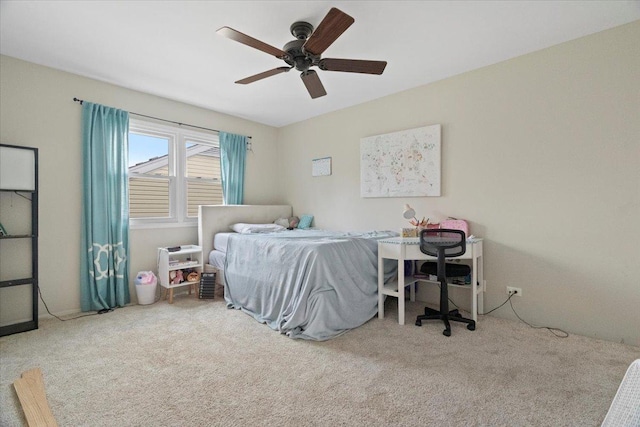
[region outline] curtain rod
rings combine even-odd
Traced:
[[[127,112],[130,114],[138,116],[166,122],[176,124],[180,126],[184,126],[211,131],[219,133],[221,131],[214,129],[193,125],[184,123],[165,119],[160,118],[142,114],[133,112]],[[84,100],[74,97],[72,101],[77,102],[82,105]],[[251,136],[247,136],[248,140],[252,138]]]

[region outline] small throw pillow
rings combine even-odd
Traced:
[[[289,227],[289,220],[286,218],[278,218],[274,223],[281,226],[286,228]]]
[[[300,223],[299,221],[298,228],[301,229],[306,229],[310,228],[313,219],[313,215],[302,215],[300,218]]]

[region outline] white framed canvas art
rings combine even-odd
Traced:
[[[434,125],[368,137],[360,139],[361,197],[404,197],[441,196],[441,124]]]

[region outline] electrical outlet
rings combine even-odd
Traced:
[[[507,293],[509,296],[513,294],[515,294],[515,296],[522,296],[522,289],[520,288],[513,287],[507,286],[506,289],[507,289]]]

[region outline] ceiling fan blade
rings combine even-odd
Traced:
[[[327,94],[317,74],[314,70],[308,70],[301,73],[301,77],[312,99],[318,98]]]
[[[284,51],[254,38],[231,28],[227,27],[223,27],[215,31],[220,35],[251,47],[257,49],[281,59],[288,57],[288,54]]]
[[[279,67],[274,69],[263,72],[246,78],[239,80],[234,83],[238,84],[247,84],[278,74],[289,71],[292,67]]]
[[[323,70],[332,71],[350,72],[357,73],[374,74],[378,75],[382,74],[387,64],[387,61],[358,60],[348,59],[342,59],[327,58],[319,60],[318,67]]]
[[[305,51],[315,55],[320,55],[348,28],[356,21],[350,16],[336,8],[331,8],[329,12],[304,44]]]

